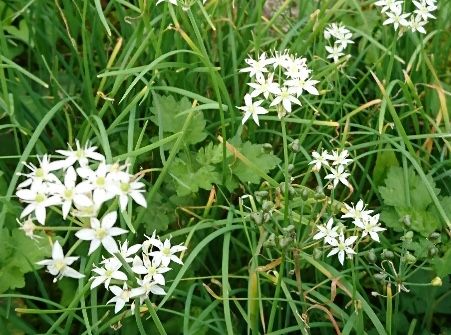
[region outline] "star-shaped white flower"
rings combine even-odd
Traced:
[[[34,212],[37,220],[40,224],[44,225],[46,217],[46,208],[52,206],[59,205],[61,202],[61,198],[56,195],[48,196],[47,193],[46,187],[40,186],[36,184],[30,189],[19,189],[16,193],[19,199],[20,199],[28,204],[21,213],[20,218],[22,218]]]
[[[63,219],[67,219],[66,218],[74,202],[77,206],[88,207],[93,205],[92,200],[87,196],[83,192],[80,188],[76,183],[77,176],[74,169],[71,165],[65,172],[64,181],[64,185],[60,182],[53,184],[48,186],[48,192],[52,194],[56,194],[60,196],[62,200],[62,209]]]
[[[23,230],[26,236],[32,239],[40,238],[43,236],[38,236],[34,234],[35,228],[36,230],[36,225],[34,224],[32,219],[30,215],[25,221],[21,222],[16,218],[17,223],[20,225],[20,230]]]
[[[137,180],[133,180],[131,176],[127,174],[123,174],[113,185],[113,189],[115,193],[119,197],[120,208],[123,212],[126,208],[129,198],[130,197],[138,204],[143,207],[147,207],[147,203],[145,198],[142,193],[146,191],[142,188],[145,188],[145,184]]]
[[[329,155],[327,151],[325,150],[323,150],[320,155],[317,151],[313,151],[312,153],[313,159],[309,163],[309,165],[314,165],[313,170],[314,171],[320,171],[322,165],[329,166],[328,157]]]
[[[102,218],[101,222],[96,218],[90,218],[91,228],[84,228],[80,230],[75,234],[78,238],[82,240],[91,241],[89,250],[88,255],[92,254],[98,247],[102,244],[109,253],[112,254],[117,253],[119,250],[115,240],[113,237],[126,233],[127,233],[127,230],[117,227],[113,227],[117,219],[117,212],[114,211],[107,214]]]
[[[270,105],[271,106],[275,106],[279,104],[283,106],[284,110],[288,113],[292,113],[292,104],[296,104],[301,105],[301,103],[293,94],[289,92],[287,87],[282,87],[281,91],[280,92],[274,99]]]
[[[424,21],[422,17],[419,15],[414,15],[416,16],[411,16],[409,23],[409,27],[413,33],[414,32],[417,31],[423,34],[426,34],[426,29],[425,31],[424,26],[427,22],[428,21]]]
[[[354,206],[350,206],[345,203],[346,213],[341,217],[344,218],[349,218],[353,219],[353,223],[357,226],[357,223],[361,223],[369,218],[371,213],[374,211],[372,210],[365,210],[366,206],[363,201],[364,200],[359,200],[355,207]]]
[[[265,76],[262,74],[268,72],[267,66],[273,63],[273,59],[269,58],[268,60],[266,57],[266,53],[262,53],[259,57],[258,60],[254,60],[252,57],[245,59],[245,61],[249,66],[240,70],[239,72],[249,72],[249,75],[251,78],[255,76],[256,78],[260,77]]]
[[[148,278],[143,278],[145,279],[136,279],[139,286],[139,287],[131,289],[131,298],[134,298],[139,297],[140,299],[140,303],[142,304],[146,297],[151,293],[158,295],[165,295],[166,293],[163,288],[159,286],[156,282]]]
[[[242,120],[242,124],[244,124],[249,118],[251,116],[256,124],[259,126],[259,122],[258,115],[265,114],[269,113],[266,109],[260,106],[263,101],[264,100],[260,100],[253,103],[251,95],[247,94],[246,94],[244,98],[245,102],[245,106],[239,107],[237,107],[245,112],[245,113]]]
[[[86,180],[82,182],[78,185],[78,189],[83,192],[86,193],[93,191],[93,200],[95,205],[99,206],[103,203],[113,198],[115,194],[114,184],[112,180],[110,180],[109,173],[110,166],[105,164],[106,163],[101,162],[98,167],[94,172],[89,166],[77,168],[77,173]]]
[[[326,51],[330,54],[327,55],[327,58],[332,58],[336,64],[337,61],[338,63],[339,58],[345,54],[341,51],[343,51],[343,47],[339,44],[334,44],[333,47],[327,46],[325,46]]]
[[[417,1],[414,0],[412,1],[417,9],[413,11],[425,21],[427,21],[429,17],[430,18],[435,19],[435,15],[430,14],[438,8],[434,5],[432,5],[428,4],[425,0]]]
[[[274,73],[269,73],[267,80],[264,76],[256,78],[256,82],[254,83],[248,83],[248,85],[252,87],[254,89],[250,94],[252,98],[254,98],[262,94],[267,100],[268,98],[270,93],[273,94],[278,94],[280,91],[279,85],[277,82],[273,82],[273,79]]]
[[[109,289],[115,296],[107,302],[107,304],[111,303],[115,303],[115,308],[114,312],[117,314],[120,310],[122,310],[126,303],[128,303],[131,297],[131,290],[127,288],[127,283],[124,283],[122,289],[118,286],[114,285],[110,287],[109,288]]]
[[[313,236],[313,240],[324,239],[325,243],[332,244],[334,239],[338,236],[337,229],[338,231],[338,226],[333,227],[334,222],[333,218],[330,218],[327,223],[326,225],[320,225],[318,226],[319,232],[318,232]]]
[[[31,163],[23,162],[23,164],[32,172],[26,173],[17,173],[20,175],[28,178],[16,187],[19,189],[27,187],[34,188],[38,188],[45,185],[43,183],[50,183],[59,182],[58,178],[51,172],[58,170],[60,168],[56,162],[50,162],[50,157],[46,154],[41,157],[37,157],[39,163],[38,167]]]
[[[367,217],[363,220],[356,222],[355,223],[356,226],[362,229],[362,237],[369,235],[374,241],[379,242],[380,242],[379,238],[378,233],[387,230],[379,225],[379,214],[375,214],[377,215]]]
[[[352,236],[348,237],[345,241],[344,235],[341,233],[338,238],[338,240],[336,239],[331,240],[330,244],[335,247],[328,253],[327,257],[334,255],[338,253],[338,257],[339,261],[342,265],[344,264],[344,260],[345,254],[348,255],[356,254],[354,250],[352,248],[353,243],[357,240],[357,236]]]
[[[334,189],[338,184],[340,182],[345,185],[345,186],[350,187],[350,183],[348,182],[347,177],[351,174],[347,172],[345,172],[344,167],[343,165],[339,165],[337,169],[333,168],[330,168],[330,173],[323,178],[327,179],[332,180]]]
[[[47,270],[51,275],[56,276],[52,282],[55,282],[63,277],[69,277],[79,279],[85,276],[69,266],[76,261],[80,257],[65,257],[61,246],[57,240],[53,245],[52,250],[52,259],[48,259],[37,262],[36,264],[40,265],[47,266]]]
[[[165,267],[167,267],[171,261],[179,264],[183,264],[179,257],[174,254],[188,249],[184,246],[180,245],[171,246],[170,239],[166,239],[163,244],[159,238],[155,238],[153,234],[145,243],[149,244],[155,247],[160,250],[155,251],[151,251],[148,255],[154,257],[155,263],[159,265],[160,263]],[[143,246],[143,252],[145,249]]]
[[[385,12],[389,18],[383,22],[383,25],[392,24],[393,24],[395,31],[397,30],[400,25],[405,27],[409,25],[409,23],[406,19],[410,16],[410,13],[402,13],[402,9],[401,5],[390,7],[390,11]]]
[[[135,255],[141,248],[143,246],[140,244],[136,244],[129,247],[128,246],[128,240],[125,241],[125,242],[121,244],[119,241],[119,252],[126,262],[129,263],[133,262],[133,258],[129,256]]]
[[[90,146],[88,141],[83,148],[77,138],[75,141],[76,145],[75,151],[69,144],[69,150],[55,150],[60,154],[67,157],[63,160],[55,162],[58,163],[60,167],[66,168],[73,165],[74,163],[78,162],[81,167],[89,165],[89,159],[97,161],[105,161],[105,157],[100,153],[96,152],[97,148],[96,146]]]
[[[91,289],[96,287],[103,283],[104,283],[105,288],[108,288],[111,280],[113,279],[125,281],[128,279],[125,273],[119,270],[121,268],[122,264],[117,258],[113,257],[111,258],[107,258],[102,261],[103,267],[96,267],[91,270],[99,275],[91,278],[94,279],[91,284]]]
[[[320,81],[311,79],[307,73],[302,73],[298,78],[285,81],[285,85],[289,86],[288,87],[288,92],[292,94],[294,94],[298,97],[302,94],[304,90],[313,95],[319,95],[319,93],[315,86],[315,85]]]
[[[348,159],[349,154],[348,150],[343,150],[340,152],[337,151],[339,150],[333,150],[330,155],[327,155],[327,159],[331,161],[332,161],[332,165],[341,165],[345,166],[352,162],[353,161],[352,159]]]
[[[383,13],[389,10],[393,10],[391,9],[402,5],[403,1],[395,0],[380,0],[376,2],[375,1],[375,5],[381,7],[381,12]]]
[[[137,274],[146,275],[143,277],[154,281],[158,284],[164,286],[165,284],[165,279],[163,274],[171,270],[170,268],[161,264],[162,263],[157,263],[158,259],[154,258],[151,260],[148,256],[144,255],[142,259],[136,256],[133,262],[132,270]]]

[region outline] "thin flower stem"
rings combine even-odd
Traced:
[[[277,308],[279,304],[279,299],[281,287],[282,278],[283,278],[285,270],[285,254],[283,254],[280,266],[280,271],[279,269],[277,284],[273,302],[271,308],[270,314],[267,331],[269,333],[272,331]]]
[[[154,307],[148,297],[145,300],[145,303],[152,318],[155,323],[155,325],[157,328],[160,335],[167,335],[167,334],[156,312]]]
[[[288,171],[288,166],[289,162],[288,151],[287,137],[286,128],[286,123],[284,118],[281,119],[282,131],[283,142],[284,160],[284,174],[285,178],[284,201],[284,227],[288,226],[289,220],[289,191],[290,179]]]

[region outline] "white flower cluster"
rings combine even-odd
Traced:
[[[16,194],[19,199],[26,204],[19,218],[29,217],[24,222],[20,224],[26,235],[33,238],[36,227],[32,221],[36,219],[41,225],[45,225],[48,207],[56,206],[60,207],[63,220],[71,216],[72,221],[89,224],[88,228],[84,226],[75,234],[79,239],[90,241],[89,255],[101,245],[111,254],[119,251],[116,241],[113,237],[124,234],[127,230],[114,226],[117,220],[117,211],[106,213],[100,221],[97,217],[103,205],[114,198],[118,198],[121,211],[124,211],[130,198],[143,207],[147,206],[146,200],[143,194],[145,185],[128,172],[129,164],[106,164],[104,156],[96,151],[96,147],[91,147],[88,143],[83,147],[76,140],[76,148],[67,150],[56,150],[65,158],[61,160],[51,161],[48,154],[38,158],[38,166],[28,163],[23,163],[31,171],[19,175],[25,176],[26,180],[19,184]],[[47,260],[37,263],[41,265],[47,265],[48,271],[58,279],[64,276],[76,278],[83,276],[69,267],[78,257],[64,257],[63,251],[59,243],[55,242],[53,247],[52,260]]]
[[[299,98],[304,91],[317,96],[319,93],[315,86],[319,81],[311,79],[311,70],[307,67],[306,58],[301,58],[291,54],[286,50],[282,52],[274,51],[272,57],[267,57],[265,52],[259,55],[258,59],[248,58],[245,61],[248,66],[240,70],[240,72],[248,72],[252,82],[247,84],[253,89],[244,96],[245,106],[237,107],[245,112],[242,121],[243,124],[252,116],[255,123],[259,125],[258,115],[269,113],[269,107],[276,107],[279,119],[287,114],[292,112],[292,104],[301,105]],[[261,95],[264,99],[253,101]],[[263,103],[266,107],[262,106]]]
[[[119,198],[120,208],[124,211],[130,198],[140,205],[146,207],[146,201],[142,193],[145,185],[128,172],[129,166],[126,162],[123,166],[118,163],[106,165],[104,156],[96,151],[96,147],[90,147],[88,143],[82,148],[77,140],[75,150],[69,146],[69,150],[57,150],[65,159],[51,162],[48,154],[38,158],[39,166],[28,163],[23,163],[30,169],[30,173],[20,174],[28,178],[18,185],[16,194],[20,200],[27,204],[20,216],[22,218],[33,213],[36,219],[40,224],[44,225],[46,218],[46,208],[52,206],[61,206],[63,220],[71,213],[75,217],[96,217],[103,203],[116,197]],[[93,161],[99,162],[94,170],[89,164]]]
[[[92,270],[95,274],[92,278],[91,289],[103,284],[105,288],[111,291],[115,296],[106,303],[115,303],[115,314],[122,310],[126,303],[135,298],[139,298],[141,306],[150,293],[158,295],[165,295],[166,293],[163,288],[166,283],[164,276],[165,273],[171,270],[169,266],[171,262],[183,264],[181,260],[176,254],[185,250],[186,246],[178,245],[171,246],[170,238],[163,242],[155,235],[155,231],[144,243],[128,246],[128,241],[125,241],[120,247],[119,253],[124,261],[129,264],[134,274],[137,285],[132,284],[124,271],[121,271],[123,266],[122,262],[115,256],[103,259],[100,267],[96,267]],[[131,308],[132,314],[134,311],[134,303],[132,303]],[[137,254],[141,251],[140,255]]]
[[[309,165],[313,165],[312,170],[319,172],[323,166],[329,173],[324,178],[332,183],[329,187],[334,188],[340,183],[348,187],[352,187],[351,186],[347,178],[351,175],[350,174],[347,169],[347,167],[353,160],[349,158],[348,159],[349,153],[346,149],[341,151],[335,150],[330,153],[326,150],[322,150],[321,154],[316,151],[312,152],[313,159],[310,161]]]
[[[327,255],[328,257],[337,254],[339,261],[343,266],[344,262],[345,256],[352,257],[352,255],[356,254],[355,247],[363,238],[369,235],[371,239],[377,242],[380,242],[378,234],[386,229],[381,227],[379,223],[379,214],[371,215],[374,211],[370,210],[366,210],[366,206],[362,200],[359,200],[355,207],[345,204],[346,209],[346,213],[340,217],[343,219],[352,219],[355,226],[353,233],[360,233],[360,238],[358,242],[359,235],[352,235],[346,238],[345,239],[346,228],[342,223],[334,226],[334,219],[330,218],[326,224],[318,226],[319,231],[313,236],[313,240],[318,240],[323,239],[324,243],[332,247],[331,251]]]
[[[337,63],[340,57],[345,56],[344,52],[346,48],[349,44],[354,44],[354,41],[352,39],[352,34],[350,30],[346,28],[343,24],[339,23],[330,23],[324,31],[324,36],[326,40],[332,41],[332,46],[326,46],[325,48],[328,53],[327,58],[332,58],[335,63]]]
[[[394,29],[397,30],[400,26],[413,32],[417,31],[421,33],[426,34],[424,27],[428,22],[429,19],[435,19],[435,16],[431,14],[437,9],[436,0],[426,0],[412,1],[416,8],[412,13],[403,11],[404,1],[392,0],[380,0],[374,3],[376,6],[381,7],[381,12],[385,14],[388,18],[383,22],[384,25],[393,24]]]
[[[168,2],[174,5],[178,6],[178,1],[176,0],[158,0],[156,4],[157,5],[161,3],[162,2]],[[203,0],[203,4],[205,4],[207,0]]]

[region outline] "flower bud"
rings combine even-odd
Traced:
[[[262,191],[258,191],[254,192],[255,197],[258,198],[266,198],[268,196],[269,192],[264,190]]]
[[[250,217],[252,221],[254,221],[255,224],[260,225],[262,224],[262,216],[260,212],[255,212],[251,213]]]
[[[442,286],[442,281],[440,277],[436,277],[431,280],[431,285],[434,286]]]
[[[404,234],[405,235],[401,237],[401,240],[405,242],[412,242],[412,239],[414,235],[413,231],[408,231]]]
[[[374,277],[377,281],[381,282],[384,282],[386,277],[386,274],[384,273],[376,273],[375,275],[374,273]]]
[[[296,153],[300,151],[300,143],[298,139],[297,139],[293,141],[290,145],[291,150]]]
[[[410,265],[415,263],[417,259],[416,258],[416,257],[409,252],[406,252],[402,259],[403,259],[404,262]]]
[[[315,248],[313,251],[313,255],[314,259],[319,260],[317,259],[321,259],[323,253],[321,249],[319,248]]]
[[[436,243],[440,243],[441,241],[441,234],[437,232],[434,232],[430,234],[428,238],[431,242]]]
[[[429,257],[433,257],[438,253],[438,249],[434,246],[432,246],[428,248],[428,255]]]
[[[288,166],[288,172],[291,173],[294,169],[294,165],[290,163]]]
[[[263,145],[263,149],[265,153],[271,153],[273,149],[272,145],[269,143],[264,143]]]
[[[274,203],[273,202],[268,200],[264,200],[262,204],[262,209],[264,212],[268,212],[269,211],[274,207]]]
[[[264,247],[274,247],[276,246],[275,241],[275,235],[273,232],[263,244]]]
[[[303,201],[307,201],[309,198],[309,193],[305,188],[301,193],[301,197]]]
[[[386,249],[385,248],[381,254],[381,257],[384,259],[388,260],[392,260],[394,257],[394,253],[391,251]]]
[[[410,215],[406,215],[399,220],[405,224],[405,226],[410,227],[411,225],[411,217]]]
[[[287,227],[281,228],[282,233],[285,235],[289,234],[295,230],[295,226],[293,225],[288,225]]]
[[[279,245],[281,248],[285,248],[292,242],[292,238],[287,236],[279,235]]]
[[[372,248],[371,250],[369,250],[367,254],[367,258],[370,263],[375,263],[377,261],[377,257],[376,254]]]

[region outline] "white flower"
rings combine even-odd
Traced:
[[[413,11],[419,15],[417,16],[421,16],[424,21],[427,21],[429,17],[430,18],[435,19],[435,16],[434,16],[430,13],[434,11],[438,8],[434,5],[428,4],[426,1],[422,0],[420,2],[414,0],[412,1],[417,9]]]
[[[30,215],[24,222],[20,222],[16,217],[16,220],[20,226],[19,230],[23,230],[26,236],[32,239],[39,238],[41,238],[41,236],[38,236],[34,235],[34,232],[36,228],[36,225],[34,224],[32,219]]]
[[[51,196],[47,196],[45,187],[36,184],[30,189],[21,189],[16,192],[16,194],[20,199],[28,204],[21,213],[20,218],[22,218],[34,212],[37,220],[40,224],[44,225],[46,217],[46,207],[57,205],[61,204],[61,198],[56,195]]]
[[[52,259],[48,259],[37,262],[36,264],[41,265],[47,266],[47,270],[51,275],[56,276],[52,282],[55,282],[63,277],[69,277],[77,279],[83,278],[85,276],[69,266],[80,257],[65,257],[61,246],[57,240],[53,245],[52,250]]]
[[[351,236],[345,240],[344,236],[342,232],[337,239],[330,240],[330,244],[335,247],[331,250],[327,256],[328,257],[334,255],[338,253],[338,257],[339,261],[342,265],[344,264],[344,260],[345,254],[350,255],[355,254],[355,252],[351,247],[353,243],[357,240],[357,236]]]
[[[65,172],[64,181],[64,185],[59,182],[48,186],[48,192],[59,195],[62,200],[62,209],[63,219],[67,219],[66,218],[72,206],[73,201],[78,206],[87,207],[92,206],[92,202],[90,198],[85,195],[76,184],[77,176],[74,169],[71,165]]]
[[[349,44],[354,44],[354,41],[350,38],[352,38],[352,33],[348,33],[344,34],[338,38],[337,39],[335,42],[335,44],[339,44],[342,48],[344,50],[347,46]]]
[[[402,13],[402,9],[401,5],[397,5],[399,6],[394,6],[389,9],[391,10],[386,12],[388,13],[386,13],[389,18],[382,23],[384,24],[382,25],[393,24],[395,30],[397,30],[400,25],[403,26],[408,26],[409,24],[410,23],[406,20],[410,15],[410,13]]]
[[[273,77],[274,75],[275,74],[271,73],[268,75],[268,79],[266,79],[263,76],[256,78],[256,83],[248,83],[248,85],[255,89],[251,92],[250,97],[254,98],[261,94],[267,99],[268,99],[270,93],[274,94],[278,94],[280,91],[279,84],[275,82],[273,82]]]
[[[112,254],[119,252],[116,242],[112,237],[127,233],[127,230],[112,226],[115,224],[117,217],[117,212],[114,211],[107,214],[102,218],[101,222],[96,218],[91,218],[91,228],[84,228],[80,230],[75,234],[79,239],[84,240],[91,241],[89,250],[88,255],[92,254],[98,247],[102,244],[109,253]]]
[[[247,94],[246,94],[244,98],[245,102],[245,106],[239,107],[237,107],[245,112],[245,113],[243,117],[242,124],[244,124],[249,118],[252,115],[254,121],[259,127],[259,122],[258,115],[265,114],[269,113],[266,109],[260,106],[263,101],[264,100],[260,100],[253,103],[251,95]]]
[[[93,281],[91,284],[91,289],[96,287],[103,283],[104,283],[105,288],[108,288],[111,280],[114,279],[123,281],[127,281],[127,277],[125,273],[119,270],[122,265],[120,261],[117,258],[113,257],[111,258],[105,259],[102,261],[103,267],[95,267],[92,271],[99,275],[98,276],[92,277]]]
[[[288,67],[290,62],[291,62],[291,57],[288,52],[288,50],[285,50],[281,52],[277,51],[274,51],[272,58],[272,65],[274,70],[278,69],[277,68],[277,67],[286,68]]]
[[[328,160],[332,161],[332,165],[341,165],[345,166],[352,162],[353,161],[352,159],[348,159],[349,153],[347,150],[342,150],[339,154],[338,150],[335,150],[331,152],[331,155],[328,154],[327,157]]]
[[[364,219],[360,221],[354,222],[356,226],[362,229],[362,237],[364,237],[368,235],[370,235],[371,239],[372,239],[377,242],[380,242],[379,238],[378,233],[383,231],[387,229],[381,227],[378,223],[379,223],[379,214],[377,214],[373,216],[368,216],[364,218]]]
[[[340,182],[346,186],[349,187],[350,185],[347,179],[347,177],[351,174],[349,173],[344,171],[344,167],[343,165],[339,165],[337,169],[333,168],[330,168],[330,174],[329,174],[324,177],[325,179],[329,179],[333,181],[333,187],[335,188],[338,184]]]
[[[80,166],[85,166],[89,164],[89,159],[97,161],[104,161],[105,157],[99,153],[96,152],[97,147],[93,146],[91,148],[89,142],[86,143],[84,148],[81,147],[79,142],[76,138],[75,142],[76,144],[76,150],[73,150],[69,144],[69,150],[55,150],[60,154],[67,157],[64,160],[56,162],[61,167],[67,168],[67,167],[71,166],[76,162],[78,162]]]
[[[355,207],[353,205],[352,207],[346,204],[347,203],[344,204],[346,208],[346,213],[341,217],[344,218],[350,218],[354,220],[353,222],[356,226],[358,224],[356,223],[361,223],[369,218],[371,213],[374,211],[370,210],[365,210],[366,206],[363,201],[364,200],[359,200]]]
[[[158,259],[154,258],[151,261],[148,256],[144,255],[142,261],[137,255],[133,261],[133,265],[132,268],[133,272],[138,274],[145,275],[144,279],[152,280],[158,284],[164,286],[165,284],[165,279],[163,273],[170,271],[170,268],[158,262],[157,263]]]
[[[141,249],[142,245],[140,244],[136,244],[129,247],[128,246],[128,240],[127,240],[122,244],[119,242],[120,249],[119,247],[119,252],[126,262],[129,263],[133,262],[133,258],[129,257],[135,254]]]
[[[423,21],[422,17],[419,15],[415,15],[417,16],[411,16],[409,23],[409,27],[413,33],[414,32],[417,31],[421,33],[426,34],[426,31],[423,26],[427,23],[427,21]]]
[[[129,302],[131,295],[131,290],[129,290],[126,283],[125,284],[124,282],[122,290],[119,286],[112,286],[109,288],[110,290],[115,296],[107,302],[107,304],[115,302],[115,310],[114,310],[116,314],[125,306],[125,304]]]
[[[57,162],[50,162],[50,157],[45,154],[41,158],[37,157],[39,163],[39,167],[37,167],[33,164],[24,162],[22,163],[32,172],[28,173],[19,173],[18,175],[26,176],[28,178],[16,187],[19,189],[31,186],[31,188],[36,187],[40,187],[45,182],[53,183],[54,182],[59,182],[58,178],[51,172],[59,169]]]
[[[283,74],[289,78],[295,79],[304,76],[309,76],[311,71],[307,68],[306,63],[306,58],[294,58],[296,59],[289,58],[288,62],[286,64],[285,68],[287,71]]]
[[[289,92],[287,87],[282,87],[282,88],[280,92],[274,99],[270,105],[270,106],[274,106],[280,104],[281,104],[286,112],[290,113],[292,112],[292,108],[291,107],[292,103],[296,104],[301,105],[301,102],[294,96]]]
[[[263,76],[263,73],[268,72],[268,69],[265,67],[269,65],[273,62],[273,59],[269,58],[268,60],[266,57],[266,53],[262,53],[257,61],[252,58],[248,58],[244,60],[249,66],[240,70],[239,72],[249,72],[249,76],[252,78],[254,76],[258,78]]]
[[[313,158],[309,164],[310,165],[314,165],[313,170],[316,171],[320,171],[320,170],[323,164],[324,165],[329,166],[328,159],[329,154],[328,153],[326,150],[323,150],[320,155],[317,151],[313,151],[312,154]]]
[[[382,7],[381,12],[383,13],[389,10],[393,10],[391,9],[399,6],[402,5],[403,1],[393,0],[380,0],[376,2],[375,1],[375,5],[381,7]]]
[[[101,162],[95,172],[88,167],[89,166],[77,168],[77,172],[80,176],[86,180],[82,182],[78,185],[79,190],[85,193],[93,191],[93,200],[95,204],[99,206],[103,203],[111,199],[115,196],[114,183],[108,176],[109,171],[110,167],[104,163]]]
[[[329,54],[328,53],[327,58],[333,58],[333,59],[335,63],[338,62],[339,58],[345,54],[341,51],[343,51],[343,47],[339,44],[334,44],[334,46],[333,47],[327,46],[325,46],[326,50]]]
[[[171,261],[179,264],[183,264],[179,257],[174,254],[188,249],[184,246],[180,245],[176,245],[171,247],[171,243],[169,239],[167,239],[163,242],[156,238],[155,239],[153,234],[148,241],[151,245],[159,249],[158,251],[151,251],[148,256],[154,256],[156,264],[161,264],[165,267],[167,267]]]
[[[323,239],[326,243],[330,244],[334,243],[332,241],[338,236],[337,229],[338,231],[338,226],[332,227],[334,222],[333,218],[330,218],[327,223],[326,225],[320,225],[318,226],[319,232],[314,235],[313,238],[314,240]]]
[[[131,176],[127,174],[123,174],[125,175],[120,176],[118,180],[113,184],[112,190],[114,190],[115,194],[119,196],[120,209],[123,211],[125,210],[128,202],[129,196],[138,204],[143,207],[147,207],[147,203],[145,198],[142,193],[145,192],[144,187],[145,187],[144,183],[140,182],[136,180],[132,180]]]
[[[295,94],[299,97],[302,93],[304,90],[311,94],[315,95],[319,95],[319,93],[315,86],[319,81],[317,80],[312,80],[307,73],[303,73],[303,74],[298,77],[299,78],[287,80],[284,84],[288,86],[288,92],[291,94]]]
[[[142,305],[142,303],[149,294],[150,293],[152,293],[158,295],[165,295],[166,293],[163,288],[159,286],[156,282],[148,278],[143,278],[145,279],[136,279],[139,286],[139,287],[131,289],[131,296],[129,297],[133,298],[140,297],[140,301]]]
[[[349,29],[346,28],[343,24],[339,23],[332,23],[328,25],[324,31],[324,36],[326,39],[330,39],[330,37],[334,37],[336,39],[340,39],[344,37],[345,35],[350,33]]]

